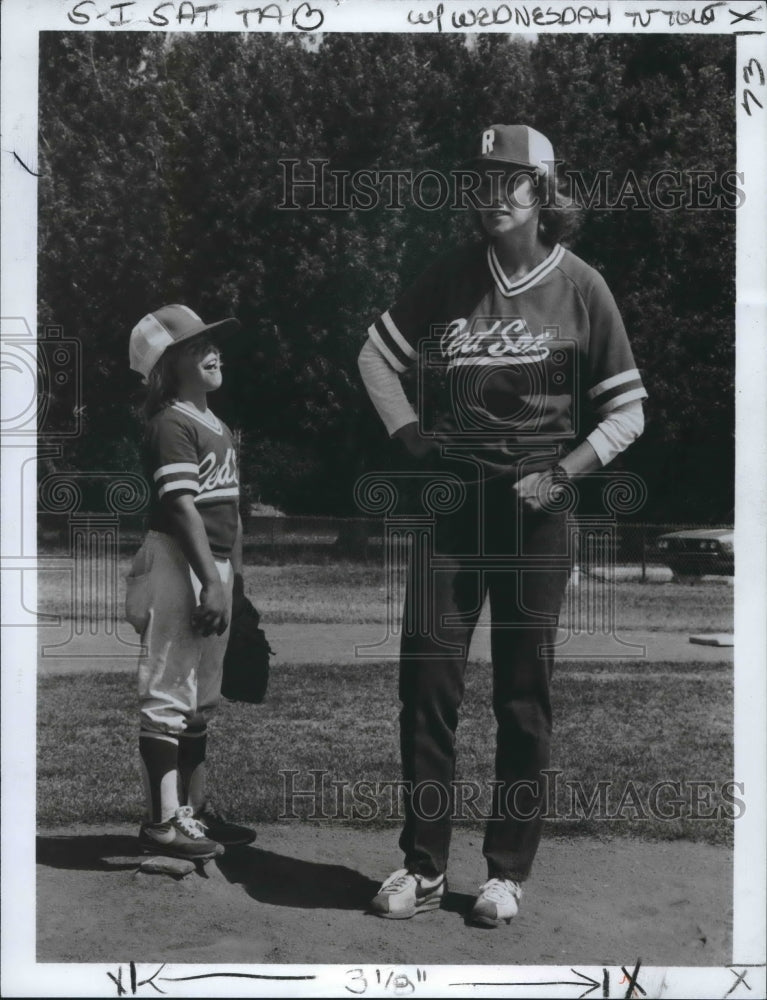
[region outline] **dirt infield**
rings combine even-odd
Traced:
[[[166,876],[136,873],[135,867],[109,868],[103,859],[136,853],[135,829],[124,827],[58,829],[39,833],[37,874],[38,962],[247,963],[391,963],[521,965],[625,965],[641,957],[644,966],[724,965],[731,959],[731,850],[681,841],[651,843],[618,838],[544,838],[519,916],[510,926],[488,931],[466,926],[464,917],[484,873],[480,834],[456,830],[451,856],[448,894],[443,909],[405,921],[386,921],[363,913],[381,878],[399,863],[395,831],[357,831],[342,824],[287,822],[262,826],[254,846],[230,850],[222,859],[179,881]]]

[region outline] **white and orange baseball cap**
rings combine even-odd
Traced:
[[[514,125],[494,124],[482,130],[474,144],[470,164],[477,166],[498,164],[504,166],[517,166],[532,169],[541,174],[546,174],[554,170],[555,164],[554,150],[549,140],[541,133],[526,125]]]
[[[215,335],[216,339],[236,333],[240,328],[240,322],[234,318],[228,318],[208,325],[192,310],[185,305],[174,304],[162,307],[146,315],[133,329],[130,336],[129,355],[131,369],[147,377],[167,348],[181,342],[203,334]]]

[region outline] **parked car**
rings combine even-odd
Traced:
[[[661,535],[655,541],[656,550],[661,560],[672,569],[675,574],[681,576],[700,576],[705,574],[730,575],[734,573],[733,528],[703,528],[682,530]]]

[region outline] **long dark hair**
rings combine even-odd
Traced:
[[[536,189],[541,201],[538,223],[538,231],[541,241],[550,248],[559,243],[570,243],[575,236],[581,222],[581,210],[572,197],[566,193],[562,182],[556,176],[553,170],[537,181]]]
[[[147,390],[142,410],[143,419],[148,421],[164,408],[175,400],[178,389],[178,384],[175,363],[178,353],[172,346],[166,350],[151,370],[146,379]]]
[[[538,223],[538,234],[543,244],[550,248],[559,243],[570,243],[577,233],[581,219],[581,210],[572,197],[566,193],[563,182],[558,179],[552,171],[543,176],[537,176],[534,181],[535,194],[540,204]],[[480,211],[470,204],[469,211],[475,229],[487,240],[487,236],[482,225]]]

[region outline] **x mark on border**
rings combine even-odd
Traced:
[[[646,996],[646,992],[639,984],[637,980],[639,970],[641,966],[641,959],[638,959],[634,968],[634,972],[630,974],[624,966],[620,967],[625,977],[620,982],[628,981],[627,989],[624,997],[628,1000],[634,995],[634,990],[637,990],[642,996]]]
[[[751,988],[746,979],[748,969],[744,969],[739,974],[734,968],[730,968],[730,970],[736,978],[735,982],[724,996],[726,997],[733,993],[736,988],[742,983],[750,992]]]
[[[755,22],[761,20],[755,16],[760,11],[761,7],[757,7],[752,10],[743,14],[728,8],[728,12],[733,18],[730,23],[733,25],[745,21]]]

